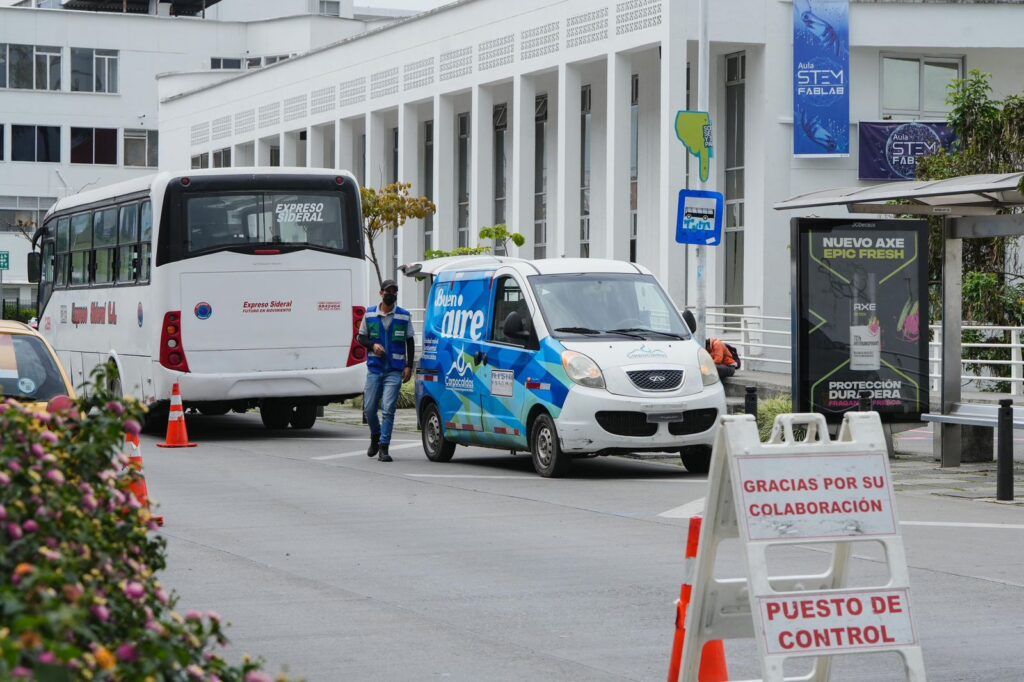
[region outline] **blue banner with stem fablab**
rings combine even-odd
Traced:
[[[849,0],[794,0],[794,38],[793,42],[794,90],[794,156],[809,157],[849,156],[850,134],[849,4]]]

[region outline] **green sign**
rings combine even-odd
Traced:
[[[0,271],[4,271],[9,270],[10,256],[9,252],[5,251],[0,251]]]
[[[690,154],[698,158],[699,162],[699,175],[702,182],[706,182],[710,175],[710,161],[714,156],[712,141],[712,127],[709,114],[705,112],[695,111],[679,111],[677,115],[675,125],[676,135]]]

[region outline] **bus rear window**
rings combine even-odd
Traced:
[[[343,252],[346,248],[343,220],[342,195],[336,194],[263,192],[259,193],[223,193],[194,195],[186,198],[187,244],[188,251],[193,254],[226,248],[267,245],[295,246],[300,245]]]

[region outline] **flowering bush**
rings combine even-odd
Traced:
[[[138,434],[143,410],[135,403],[118,401],[103,389],[109,383],[99,370],[89,396],[40,413],[11,400],[0,403],[0,679],[77,680],[173,680],[261,682],[270,680],[252,660],[231,666],[215,651],[226,643],[218,615],[190,612],[183,616],[173,610],[177,599],[159,584],[155,573],[165,567],[165,540],[151,533],[157,527],[152,517],[126,489],[134,475],[122,453],[126,433]]]

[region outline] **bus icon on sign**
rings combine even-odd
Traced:
[[[715,246],[721,242],[724,199],[722,193],[696,190],[682,190],[679,195],[676,239],[677,243]]]

